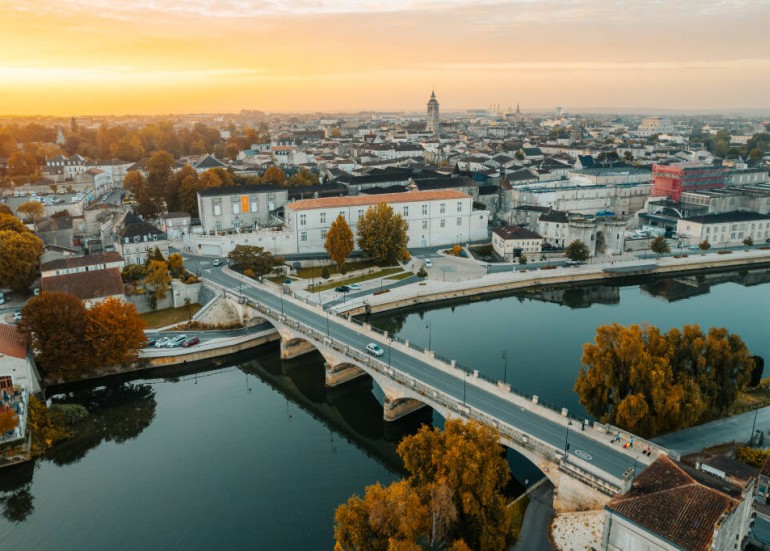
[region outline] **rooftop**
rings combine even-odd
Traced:
[[[120,270],[116,268],[108,268],[108,269],[74,273],[55,276],[43,277],[41,281],[41,288],[43,292],[63,292],[75,295],[83,300],[106,297],[125,294]]]
[[[516,226],[506,226],[508,227],[495,228],[492,232],[506,240],[536,239],[542,239],[542,237],[537,233],[525,228]]]
[[[4,324],[0,323],[0,356],[4,355],[20,359],[26,358],[27,340],[23,334],[19,332],[16,326]]]
[[[302,200],[287,204],[285,208],[297,211],[322,208],[346,207],[372,205],[382,203],[398,203],[431,201],[438,200],[469,199],[470,195],[454,190],[440,190],[436,191],[413,191],[401,193],[390,193],[371,196],[364,195],[343,197],[336,197]]]

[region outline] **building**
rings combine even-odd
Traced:
[[[36,393],[41,390],[38,374],[28,347],[28,339],[18,330],[17,326],[0,323],[0,388],[7,389],[17,385],[28,390],[32,393]]]
[[[663,134],[670,134],[674,133],[674,127],[670,120],[657,117],[643,118],[637,129],[635,134],[640,137],[648,137]]]
[[[241,186],[228,186],[204,189],[197,192],[198,207],[201,224],[204,233],[211,233],[235,231],[269,225],[276,210],[284,206],[288,201],[288,189],[279,185],[267,184]]]
[[[181,240],[184,236],[190,232],[191,226],[191,215],[183,212],[171,212],[161,216],[161,230],[166,233],[168,240]]]
[[[357,223],[368,208],[379,203],[386,203],[393,208],[394,213],[402,215],[408,224],[408,247],[428,247],[462,243],[486,238],[489,212],[485,210],[474,210],[472,197],[456,190],[440,190],[436,191],[411,191],[407,192],[304,200],[291,203],[285,206],[285,220],[286,228],[296,240],[296,251],[300,253],[319,253],[324,251],[324,244],[329,227],[340,213],[344,216],[355,236]]]
[[[37,224],[37,234],[43,241],[47,245],[55,245],[70,248],[74,248],[73,227],[73,221],[71,217],[67,216],[56,216]]]
[[[698,215],[677,220],[676,232],[679,237],[687,240],[692,244],[697,244],[706,241],[713,247],[741,246],[746,238],[751,238],[755,243],[767,241],[770,237],[770,215],[751,212],[736,211],[713,214]]]
[[[128,212],[118,223],[118,227],[115,231],[114,240],[114,245],[124,260],[126,264],[144,264],[147,260],[148,256],[154,253],[156,247],[163,256],[167,259],[169,245],[166,234],[153,225],[144,221],[132,212]]]
[[[426,130],[437,136],[440,134],[439,104],[435,95],[435,91],[433,91],[429,101],[427,104],[427,119]]]
[[[522,256],[529,258],[538,257],[542,250],[543,238],[537,233],[522,227],[514,226],[508,226],[493,229],[492,242],[493,250],[502,258],[509,261]]]
[[[744,487],[735,487],[723,480],[693,471],[665,456],[661,456],[636,477],[627,493],[614,497],[605,507],[605,521],[601,548],[610,551],[701,551],[742,549],[747,540],[752,513],[753,493],[755,482],[752,478]]]
[[[116,252],[105,253],[83,256],[61,258],[44,263],[40,266],[41,277],[46,277],[85,272],[105,270],[112,268],[116,268],[121,271],[124,266],[124,262],[121,256]]]
[[[585,216],[578,214],[552,210],[541,214],[537,222],[537,232],[542,236],[545,243],[557,248],[565,248],[574,241],[579,240],[586,244],[592,257],[598,253],[611,255],[622,254],[625,240],[625,222],[615,217],[607,216]]]
[[[41,292],[59,292],[68,293],[76,296],[82,300],[87,309],[109,298],[125,299],[124,287],[121,276],[121,270],[115,266],[110,268],[68,273],[63,275],[41,276]]]
[[[723,188],[727,182],[729,169],[720,166],[704,165],[692,163],[677,163],[670,165],[664,165],[654,164],[652,171],[652,185],[649,196],[666,196],[678,202],[683,192],[699,190]]]

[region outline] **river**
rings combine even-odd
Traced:
[[[379,391],[366,380],[329,392],[324,389],[322,360],[316,353],[290,362],[280,362],[276,344],[212,365],[156,372],[152,378],[110,382],[106,385],[80,387],[53,398],[85,403],[93,413],[79,435],[36,462],[0,472],[0,549],[71,550],[112,549],[331,549],[335,507],[377,480],[386,484],[401,476],[394,443],[421,422],[431,420],[430,411],[394,427],[382,423]],[[507,378],[515,387],[575,412],[583,411],[571,389],[579,367],[581,345],[593,338],[595,327],[607,322],[655,324],[665,329],[689,323],[724,326],[743,337],[752,352],[768,358],[770,340],[764,316],[770,306],[770,271],[657,280],[651,283],[548,290],[419,311],[399,312],[372,319],[374,324],[394,331],[401,337],[433,349],[491,377],[502,378],[505,367],[502,350],[508,351]],[[522,479],[530,476],[514,457],[512,463]]]

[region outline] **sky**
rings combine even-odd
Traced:
[[[561,106],[569,110],[596,108],[727,109],[770,108],[770,0],[21,0],[0,0],[0,114],[61,116],[222,112],[256,109],[271,112],[423,111],[433,89],[444,111],[520,104],[523,111]]]

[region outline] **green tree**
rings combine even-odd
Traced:
[[[85,307],[79,298],[71,294],[49,291],[29,300],[21,310],[22,319],[19,325],[20,330],[31,337],[32,348],[35,352],[35,358],[46,377],[55,381],[74,380],[82,375],[90,364],[90,347],[86,340],[88,319]]]
[[[28,201],[21,204],[17,207],[17,214],[24,216],[28,223],[35,223],[45,216],[45,209],[42,203],[35,201]]]
[[[518,263],[521,265],[526,265],[528,260],[526,256],[527,255],[521,254],[518,260]]]
[[[236,271],[243,273],[247,270],[251,270],[256,277],[261,277],[272,272],[275,267],[284,263],[284,259],[279,256],[275,256],[261,247],[244,245],[236,245],[232,251],[228,254],[230,265]]]
[[[590,253],[587,245],[582,240],[575,240],[570,243],[565,250],[565,257],[571,261],[584,262],[589,258]]]
[[[0,230],[0,287],[9,287],[18,292],[25,291],[35,279],[39,264],[39,259],[43,251],[43,244],[42,240],[28,231],[20,232],[12,230]]]
[[[743,241],[744,246],[749,247],[751,247],[754,243],[753,239],[751,236],[747,236]]]
[[[141,264],[129,264],[124,267],[121,273],[121,276],[124,283],[135,283],[142,280],[146,277],[147,273],[147,267]]]
[[[343,215],[340,213],[330,226],[325,242],[325,248],[330,258],[336,263],[338,270],[342,267],[348,257],[354,249],[354,239],[353,234]]]
[[[667,239],[663,236],[656,236],[652,241],[650,247],[652,251],[658,255],[668,253],[670,252],[670,248]]]
[[[379,203],[368,208],[358,221],[357,228],[359,248],[368,256],[387,264],[394,264],[407,255],[408,234],[407,236],[408,224],[400,214],[394,214],[392,207],[385,203]]]

